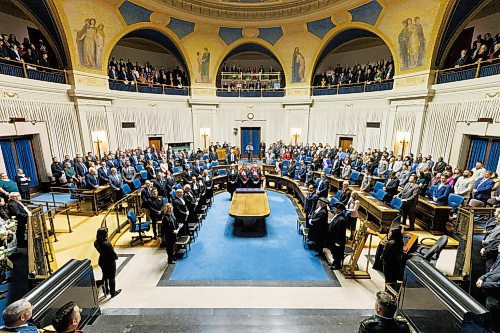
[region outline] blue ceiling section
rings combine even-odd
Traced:
[[[20,2],[26,10],[27,9],[36,19],[38,24],[42,26],[47,32],[57,48],[56,52],[57,51],[61,57],[63,64],[62,64],[64,68],[69,68],[69,66],[66,55],[65,48],[63,44],[63,36],[59,32],[56,22],[55,18],[53,17],[47,4],[47,0],[39,0],[35,1],[31,0],[20,0]],[[22,38],[26,36],[18,36]]]
[[[314,35],[321,39],[331,30],[336,26],[332,23],[332,22],[330,17],[326,17],[326,18],[314,21],[308,22],[307,23],[307,30]]]
[[[222,40],[228,45],[242,38],[243,38],[242,30],[244,29],[240,28],[236,28],[220,27],[218,33]]]
[[[343,31],[333,37],[327,44],[318,58],[316,62],[315,66],[318,66],[324,59],[327,56],[334,50],[338,47],[352,40],[365,37],[379,37],[372,32],[365,30],[355,28],[357,29],[351,29]],[[315,70],[312,72],[315,73]]]
[[[453,36],[457,31],[462,24],[468,19],[472,12],[482,4],[486,1],[484,0],[457,0],[451,12],[450,16],[448,20],[442,37],[437,52],[435,64],[438,67],[441,63],[441,62],[445,56],[444,53],[446,48],[452,40]]]
[[[194,31],[195,23],[171,17],[170,21],[167,27],[171,30],[181,39],[185,37]]]
[[[270,28],[259,28],[259,33],[258,38],[266,41],[272,45],[273,45],[283,36],[283,32],[281,27],[274,27]]]
[[[128,1],[123,2],[119,9],[119,10],[125,21],[129,25],[141,22],[149,22],[152,11],[141,6],[135,4]]]
[[[375,24],[383,8],[376,0],[372,0],[372,1],[360,6],[350,10],[349,11],[352,17],[352,22],[361,22],[373,25]]]

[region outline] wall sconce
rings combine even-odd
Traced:
[[[97,150],[98,158],[101,159],[101,154],[100,145],[105,142],[106,134],[104,131],[97,131],[91,133],[92,140],[97,146]]]
[[[294,140],[294,144],[297,145],[298,141],[298,139],[301,135],[302,128],[292,128],[291,131],[291,136],[292,136]]]
[[[402,152],[401,154],[404,158],[405,147],[410,141],[410,133],[408,132],[397,132],[396,138],[398,142],[402,144]]]
[[[210,135],[210,128],[200,128],[200,135],[203,137],[204,141],[204,149],[208,148],[207,147],[207,140]]]

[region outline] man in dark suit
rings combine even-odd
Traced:
[[[295,175],[296,167],[295,160],[293,159],[291,159],[287,170],[286,175],[289,178],[294,179]]]
[[[380,291],[376,293],[377,300],[376,298],[375,308],[376,314],[360,322],[358,333],[410,333],[410,330],[407,322],[403,319],[395,318],[395,314],[397,310],[397,302],[390,294],[384,291]]]
[[[466,49],[462,49],[464,50],[461,50],[461,54],[459,58],[455,61],[455,68],[467,65],[469,62],[469,58],[467,54],[467,50]]]
[[[193,169],[192,170],[195,176],[197,177],[203,174],[203,169],[199,164],[199,160],[195,160],[197,161],[194,161]]]
[[[308,239],[315,243],[316,256],[321,256],[325,239],[328,229],[328,209],[327,211],[328,200],[325,198],[318,198],[318,204],[315,210],[311,213],[306,225],[309,229],[309,234]]]
[[[475,199],[479,200],[485,203],[486,206],[488,199],[490,199],[492,190],[494,185],[494,182],[492,178],[491,180],[492,172],[490,171],[485,171],[483,177],[479,178],[474,185],[472,192],[472,198]]]
[[[109,176],[109,184],[112,190],[112,198],[113,202],[117,202],[121,199],[122,195],[121,187],[123,186],[123,181],[119,174],[118,176],[117,170],[116,168],[112,168],[111,170],[111,174]]]
[[[399,183],[399,179],[396,177],[396,173],[395,172],[391,172],[390,177],[387,179],[384,190],[385,190],[387,194],[385,198],[386,202],[390,203],[392,199],[398,192]]]
[[[411,175],[408,180],[407,184],[403,188],[402,190],[397,196],[401,198],[403,202],[402,207],[402,218],[401,222],[404,226],[408,217],[409,219],[409,225],[410,227],[405,230],[410,231],[414,229],[415,217],[415,210],[418,200],[419,191],[419,187],[416,183],[416,175]]]
[[[233,150],[231,150],[231,151],[226,157],[226,164],[231,165],[237,163],[237,160],[236,155],[235,155]]]
[[[349,188],[349,181],[343,181],[342,188],[340,189],[341,193],[339,198],[339,202],[340,202],[346,206],[351,196],[351,191]]]
[[[162,218],[163,199],[158,194],[158,189],[152,188],[151,196],[144,206],[149,210],[149,214],[153,228],[153,239],[157,240],[157,224]]]
[[[7,204],[7,208],[10,216],[15,216],[17,223],[16,235],[17,241],[17,246],[21,248],[27,247],[27,241],[25,238],[25,232],[27,225],[28,220],[31,213],[28,209],[21,201],[21,197],[20,193],[16,192],[11,192],[9,195],[9,201]]]
[[[79,157],[76,161],[75,166],[74,165],[76,175],[80,180],[80,181],[84,179],[86,175],[89,171],[88,167],[83,163],[83,158]]]
[[[167,191],[167,182],[165,176],[162,172],[158,172],[157,175],[156,179],[153,180],[153,185],[158,191],[159,196],[164,197],[166,198],[170,191]]]
[[[447,164],[444,161],[443,157],[439,157],[437,162],[435,164],[433,170],[434,174],[441,173],[444,171]]]
[[[318,179],[317,184],[317,190],[316,192],[319,198],[320,197],[326,198],[328,197],[329,189],[330,185],[328,180],[324,171],[323,172],[322,170],[320,179]]]
[[[313,213],[316,208],[317,203],[318,199],[318,194],[316,193],[314,185],[309,185],[307,194],[305,198],[304,210],[306,217],[306,221],[312,213]]]
[[[302,161],[301,159],[299,168],[298,173],[299,180],[303,183],[306,181],[307,168],[303,159]]]
[[[98,170],[99,184],[102,185],[108,184],[109,182],[110,168],[108,168],[108,166],[106,162],[101,162],[101,166]]]
[[[138,157],[134,152],[130,157],[130,161],[131,165],[135,168],[139,163],[139,161]]]
[[[183,186],[184,194],[183,199],[184,199],[189,212],[189,216],[187,222],[191,224],[199,222],[197,221],[197,217],[198,199],[189,184]]]
[[[330,174],[334,176],[335,177],[339,177],[340,173],[341,162],[338,155],[336,155],[335,154],[334,159],[332,162]]]
[[[443,206],[447,205],[448,200],[448,196],[451,192],[451,188],[449,184],[447,183],[447,179],[446,175],[442,174],[440,178],[440,182],[436,187],[434,190],[433,194],[433,201],[438,205]]]
[[[493,319],[493,327],[500,328],[500,245],[497,246],[498,254],[495,262],[487,273],[481,276],[476,283],[476,287],[480,289],[485,293],[486,297],[486,307],[490,312]]]
[[[344,213],[345,207],[341,202],[336,202],[333,209],[334,216],[330,223],[327,234],[325,247],[329,249],[331,253],[333,260],[328,264],[331,266],[331,270],[337,270],[342,268],[343,262],[346,238],[346,223]],[[327,255],[327,259],[330,259],[329,256]]]
[[[191,169],[189,164],[186,164],[182,173],[182,178],[183,184],[190,184],[192,180],[192,178],[195,174],[194,173]]]
[[[64,173],[64,167],[62,163],[60,162],[59,161],[58,157],[54,157],[53,159],[53,163],[51,165],[51,169],[52,175],[56,180],[56,182],[60,183],[60,179]]]
[[[188,227],[187,226],[189,214],[189,210],[184,199],[184,193],[183,189],[177,189],[176,191],[176,195],[173,201],[173,210],[177,223],[183,223],[184,225],[183,229],[184,231],[180,233],[182,234],[187,234]]]
[[[121,174],[124,182],[128,184],[129,184],[135,179],[136,173],[135,168],[131,166],[131,164],[130,160],[126,160],[128,161],[125,161],[125,165],[122,170]]]
[[[92,167],[88,169],[88,173],[85,176],[86,188],[89,189],[93,190],[98,188],[99,186],[99,179],[97,171],[94,167]]]

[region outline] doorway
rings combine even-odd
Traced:
[[[149,137],[148,140],[149,144],[147,145],[152,148],[153,146],[155,147],[157,152],[159,153],[161,150],[163,146],[162,143],[162,137]]]
[[[253,156],[258,156],[259,152],[259,148],[261,139],[261,127],[241,127],[241,141],[240,145],[241,149],[241,154],[242,158],[245,157],[248,159],[248,154],[246,150],[246,145],[251,144],[253,148]]]
[[[353,143],[353,138],[351,137],[339,137],[339,148],[342,148],[342,151],[347,151],[347,150]]]
[[[32,136],[27,137],[21,137],[4,139],[0,140],[0,146],[5,164],[7,174],[10,180],[14,180],[18,168],[22,169],[27,177],[31,179],[29,186],[36,192],[39,184],[39,179],[37,163],[33,147]]]

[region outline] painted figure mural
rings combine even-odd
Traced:
[[[403,28],[398,37],[399,51],[400,55],[401,67],[402,70],[410,69],[421,66],[424,64],[426,41],[420,17],[415,17],[413,21],[411,17],[406,19],[402,22]]]
[[[303,56],[300,52],[298,47],[295,47],[295,48],[292,59],[292,82],[297,83],[301,82],[305,82],[305,61]]]
[[[210,59],[210,53],[206,47],[205,46],[203,54],[199,53],[201,52],[197,52],[198,71],[198,75],[197,82],[202,83],[209,83],[210,81],[209,75]]]
[[[99,24],[96,28],[96,20],[93,18],[87,18],[84,25],[81,30],[77,31],[77,41],[79,60],[81,66],[92,69],[101,69],[102,65],[102,56],[104,49],[104,24]]]

